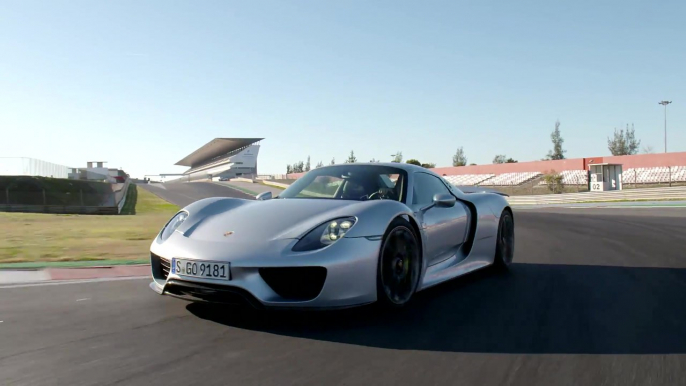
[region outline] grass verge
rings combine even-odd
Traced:
[[[260,184],[274,188],[282,190],[283,190],[287,189],[284,187],[272,184],[269,183],[264,181],[261,181]]]
[[[4,237],[0,238],[0,267],[14,266],[18,263],[28,263],[39,266],[48,264],[82,262],[78,265],[96,265],[120,263],[139,263],[147,260],[150,243],[161,228],[179,208],[163,200],[148,191],[131,184],[127,194],[127,202],[123,212],[130,215],[108,216],[44,214],[22,213],[0,213],[0,232]]]

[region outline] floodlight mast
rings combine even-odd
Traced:
[[[664,106],[664,139],[665,153],[667,153],[667,105],[673,102],[664,100],[658,103]]]

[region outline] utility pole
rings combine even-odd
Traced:
[[[665,154],[667,151],[667,105],[673,102],[669,101],[664,100],[658,103],[664,106],[664,134],[665,150]]]

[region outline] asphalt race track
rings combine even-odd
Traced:
[[[190,303],[154,294],[148,287],[148,279],[0,289],[0,384],[7,385],[431,385],[676,385],[686,382],[686,209],[562,209],[516,210],[516,262],[508,274],[487,269],[418,294],[411,305],[397,312],[382,312],[374,307],[334,312],[263,312]],[[237,195],[241,193],[213,184],[167,184],[163,197],[179,203],[206,195]]]
[[[230,197],[248,199],[254,199],[255,197],[246,193],[222,185],[218,183],[208,182],[191,182],[193,183],[138,184],[139,188],[143,188],[154,193],[165,200],[182,207],[186,206],[199,199],[210,197]]]

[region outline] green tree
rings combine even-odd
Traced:
[[[615,127],[613,139],[608,137],[608,148],[613,156],[622,155],[630,155],[637,154],[640,146],[641,141],[636,139],[633,124],[630,129],[628,123],[625,132],[623,128],[618,131]]]
[[[419,166],[421,166],[421,164],[418,160],[414,159],[410,159],[406,161],[407,164],[411,164]]]
[[[378,163],[381,161],[374,159],[376,158],[373,158],[368,162],[373,163]]]
[[[292,172],[295,173],[302,173],[304,170],[304,163],[303,161],[299,161],[292,166]]]
[[[506,161],[506,163],[518,163],[518,161],[513,159],[514,158],[508,158]]]
[[[506,159],[507,160],[505,155],[496,155],[493,160],[493,164],[501,164],[506,163]]]
[[[560,129],[560,123],[558,119],[555,124],[555,128],[550,137],[553,144],[553,149],[549,151],[546,157],[547,160],[558,160],[565,159],[564,153],[567,152],[562,147],[564,140],[561,136]]]
[[[336,157],[332,158],[330,165],[335,165],[335,158]]]
[[[291,165],[289,165],[291,164],[287,165],[287,169],[286,174],[290,174],[293,173],[293,170]]]
[[[545,183],[550,191],[554,193],[562,193],[564,186],[562,180],[562,175],[552,170],[545,173],[542,178]]]
[[[452,165],[455,166],[463,166],[467,165],[467,158],[465,155],[462,147],[459,147],[456,151],[456,152],[453,156],[453,160]]]
[[[393,157],[391,162],[397,163],[401,163],[403,159],[403,156],[401,151],[399,151],[395,154],[391,156]]]
[[[436,164],[434,163],[422,163],[421,166],[425,168],[435,168],[436,166]]]
[[[323,166],[323,162],[321,161],[319,161],[316,166],[315,168],[319,168]]]
[[[351,150],[350,154],[348,158],[345,162],[346,163],[353,163],[357,162],[357,160],[354,154],[354,151]]]
[[[309,157],[308,155],[307,160],[304,167],[304,171],[307,172],[311,170],[310,165],[310,155]]]

